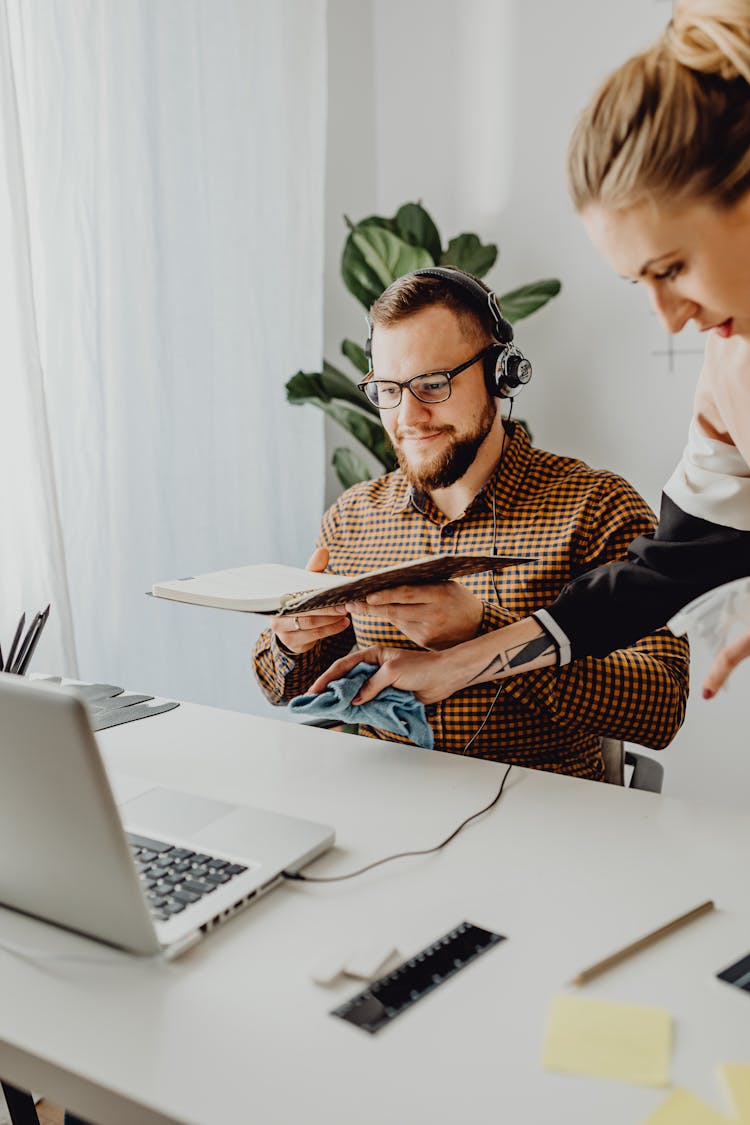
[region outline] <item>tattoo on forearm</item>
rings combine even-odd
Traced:
[[[485,677],[489,671],[491,679],[497,677],[504,671],[521,666],[545,655],[552,655],[555,651],[555,646],[548,634],[544,633],[520,645],[513,646],[499,653],[468,682],[471,683]]]
[[[547,633],[542,635],[513,650],[509,650],[509,657],[507,666],[510,668],[519,666],[532,661],[543,655],[551,654],[556,650]]]

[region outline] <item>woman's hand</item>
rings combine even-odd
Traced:
[[[337,661],[310,686],[311,693],[321,692],[331,682],[344,676],[361,661],[377,665],[378,669],[361,688],[353,703],[368,702],[389,685],[411,692],[423,703],[437,702],[468,686],[555,664],[557,658],[555,644],[534,618],[525,618],[517,622],[442,651],[422,652],[382,646],[375,646],[349,655]]]
[[[358,652],[352,653],[338,660],[311,685],[310,692],[315,693],[323,691],[330,682],[341,678],[359,663],[364,662],[379,666],[378,670],[368,679],[352,702],[357,705],[368,702],[389,686],[412,692],[422,703],[432,703],[443,699],[466,686],[466,672],[452,655],[453,649],[442,652],[420,652],[383,646],[374,646]]]
[[[721,650],[715,659],[708,674],[704,680],[703,691],[704,700],[712,698],[724,684],[735,667],[750,655],[750,630],[749,629],[736,640]]]

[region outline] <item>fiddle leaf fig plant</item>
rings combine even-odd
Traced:
[[[405,203],[392,218],[372,215],[355,223],[345,217],[348,233],[341,258],[341,273],[344,284],[366,311],[390,284],[403,274],[437,265],[458,267],[480,278],[485,276],[497,261],[498,249],[494,243],[483,244],[475,233],[464,233],[450,239],[445,249],[436,224],[421,203]],[[297,372],[286,384],[287,401],[296,405],[311,403],[325,412],[381,464],[385,473],[397,466],[396,457],[380,422],[379,412],[359,390],[356,384],[369,370],[364,348],[352,340],[344,339],[340,351],[357,374],[355,379],[325,360],[321,372]],[[513,290],[499,297],[504,316],[512,322],[522,319],[542,307],[561,290],[557,279],[543,279]],[[347,447],[340,447],[333,453],[333,465],[343,488],[371,477],[368,464],[360,454]]]

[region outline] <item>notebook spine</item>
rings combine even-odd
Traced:
[[[294,592],[282,596],[280,600],[280,607],[282,611],[288,611],[293,610],[299,606],[302,600],[307,598],[311,595],[323,592],[320,588],[312,588],[308,590]]]

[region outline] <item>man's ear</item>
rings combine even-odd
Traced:
[[[496,370],[498,358],[503,346],[498,344],[497,346],[487,353],[484,357],[483,362],[485,385],[489,396],[496,399],[498,396],[498,388]]]

